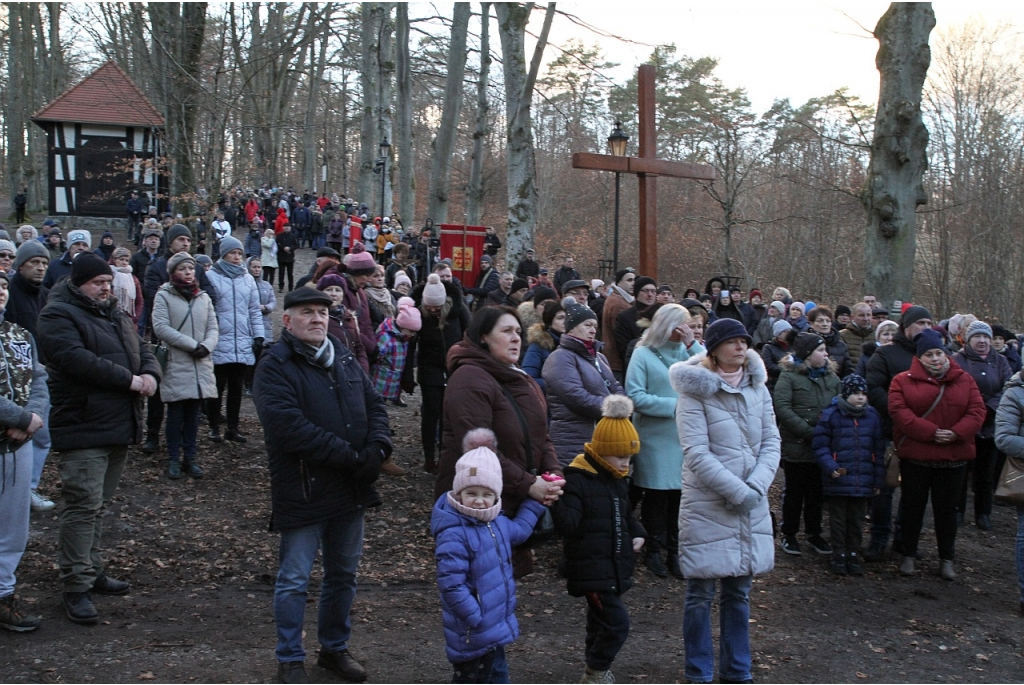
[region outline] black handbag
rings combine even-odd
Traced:
[[[157,344],[151,343],[147,344],[160,366],[161,370],[166,371],[169,355],[169,348],[163,340],[158,340]],[[193,299],[189,301],[188,310],[180,325],[175,330],[180,332],[184,324],[189,318],[192,312]]]
[[[502,389],[518,418],[524,437],[527,460],[527,470],[534,476],[538,475],[538,470],[533,461],[532,443],[530,437],[530,433],[524,417],[519,407],[508,388],[502,385]],[[552,538],[555,533],[554,521],[549,507],[544,507],[544,511],[539,517],[532,534],[530,540],[536,542],[543,542]]]

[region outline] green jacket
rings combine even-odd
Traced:
[[[782,460],[794,462],[816,462],[812,446],[813,431],[821,413],[839,393],[841,384],[833,362],[829,361],[829,374],[813,380],[808,375],[809,368],[804,364],[794,365],[792,356],[788,355],[779,363],[782,370],[775,387],[773,400],[782,443]]]

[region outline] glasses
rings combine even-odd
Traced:
[[[8,252],[0,252],[0,259],[5,259],[12,260],[15,258],[15,254]]]
[[[640,290],[641,293],[650,294],[656,294],[657,292],[656,288],[646,287],[645,287]]]

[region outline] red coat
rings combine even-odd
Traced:
[[[284,209],[279,207],[277,210],[277,216],[274,222],[274,226],[275,234],[278,235],[282,233],[284,224],[289,223],[287,215]]]
[[[951,357],[949,372],[940,380],[930,376],[916,356],[909,371],[896,374],[890,386],[888,401],[889,413],[893,422],[893,438],[898,450],[899,457],[922,461],[952,461],[973,460],[975,456],[975,436],[982,426],[986,416],[986,406],[974,380]],[[956,442],[941,445],[934,442],[932,437],[937,429],[952,430],[959,438]],[[945,392],[937,407],[924,419],[920,418],[934,402],[939,392],[940,384],[945,386]]]
[[[245,205],[244,209],[246,217],[248,222],[252,222],[256,216],[259,210],[260,206],[254,199],[250,199]]]

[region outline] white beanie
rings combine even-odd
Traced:
[[[427,306],[443,306],[447,298],[447,292],[438,274],[431,273],[428,277],[427,282],[423,290],[422,299],[423,304]]]
[[[77,242],[84,242],[87,246],[91,248],[91,234],[89,231],[82,229],[76,229],[68,233],[67,243],[69,246]]]

